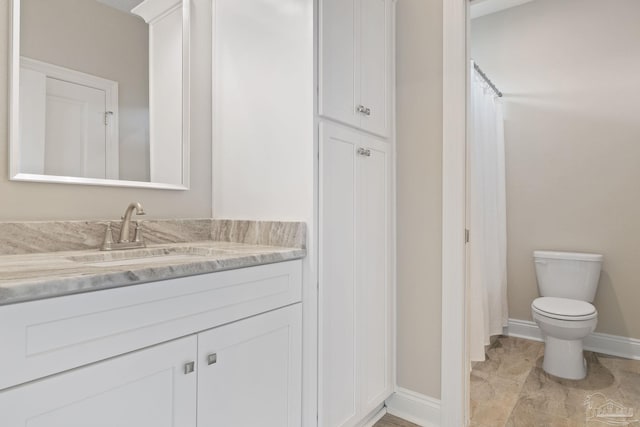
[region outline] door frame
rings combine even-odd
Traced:
[[[468,0],[444,0],[443,5],[443,176],[442,271],[441,414],[441,426],[446,427],[468,426],[469,418],[469,372],[467,316],[466,247],[465,237],[466,215],[466,164],[468,73]]]

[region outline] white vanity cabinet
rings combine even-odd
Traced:
[[[0,425],[10,427],[26,426],[35,427],[132,427],[259,426],[298,427],[301,419],[301,260],[271,264],[5,306],[0,306],[0,343]]]
[[[346,427],[358,425],[391,394],[393,382],[392,369],[393,332],[392,239],[392,179],[390,143],[336,124],[322,123],[320,127],[320,238],[319,336],[320,340],[319,405],[319,427]]]
[[[392,28],[394,0],[319,0],[319,115],[368,131],[387,138],[391,130],[392,56]]]

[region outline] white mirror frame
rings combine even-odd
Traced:
[[[92,178],[60,176],[20,173],[20,123],[19,110],[20,46],[20,0],[11,0],[10,50],[9,83],[9,179],[13,181],[24,181],[45,183],[74,184],[171,190],[188,190],[190,183],[190,44],[190,0],[182,0],[182,12],[183,22],[182,26],[183,46],[182,67],[183,71],[182,94],[182,184],[175,184]]]

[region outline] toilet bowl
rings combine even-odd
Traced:
[[[559,377],[576,380],[585,378],[587,373],[586,364],[583,354],[583,341],[585,337],[595,330],[597,323],[597,311],[593,305],[587,302],[563,298],[541,297],[532,302],[532,312],[534,320],[538,325],[542,333],[545,344],[545,349],[543,361],[543,368],[545,372]]]
[[[598,313],[592,303],[597,289],[603,257],[603,255],[568,252],[534,251],[534,256],[538,288],[541,296],[533,301],[531,305],[533,318],[541,330],[545,344],[545,350],[542,368],[548,373],[559,377],[576,380],[585,378],[587,373],[586,364],[583,354],[583,339],[596,329]]]

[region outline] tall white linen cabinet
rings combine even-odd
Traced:
[[[379,414],[395,383],[394,354],[395,330],[395,134],[394,96],[395,88],[395,0],[319,0],[318,92],[319,138],[319,361],[318,427],[346,427],[363,425]]]

